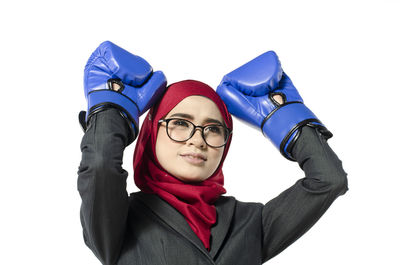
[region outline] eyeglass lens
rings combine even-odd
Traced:
[[[168,123],[167,128],[168,134],[173,140],[178,141],[185,141],[190,138],[195,127],[195,125],[188,121],[180,119],[171,119]],[[207,125],[209,126],[204,127],[203,132],[205,141],[208,145],[217,147],[224,145],[226,140],[227,134],[225,127],[217,124]]]

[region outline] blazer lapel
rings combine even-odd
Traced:
[[[183,215],[168,203],[155,194],[150,194],[142,192],[138,192],[136,193],[132,193],[131,196],[133,195],[146,205],[150,210],[158,216],[167,224],[176,231],[188,240],[202,252],[208,259],[212,261],[211,256],[198,237],[193,231],[185,219]]]
[[[211,229],[211,237],[212,235],[210,255],[212,256],[213,260],[218,253],[226,236],[230,226],[233,214],[234,214],[236,202],[235,198],[231,197],[222,196],[216,201],[215,205],[217,212],[217,221]]]
[[[222,245],[230,226],[236,203],[236,200],[232,197],[228,197],[222,196],[216,201],[215,205],[217,212],[217,222],[211,227],[211,248],[210,252],[205,248],[201,241],[188,224],[183,215],[168,203],[155,194],[150,194],[142,192],[138,192],[130,194],[138,199],[163,221],[188,240],[205,255],[212,261],[217,254]]]

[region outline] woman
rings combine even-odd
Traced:
[[[105,42],[93,53],[85,69],[85,90],[88,100],[88,116],[80,117],[86,132],[81,143],[82,159],[79,169],[78,188],[82,198],[81,217],[85,242],[103,264],[247,264],[261,264],[279,253],[303,234],[315,223],[337,197],[347,191],[346,175],[341,166],[341,162],[327,144],[322,124],[318,122],[302,125],[293,136],[286,140],[282,152],[289,158],[297,161],[306,174],[306,178],[298,180],[294,185],[266,204],[241,202],[232,197],[222,196],[225,192],[222,168],[232,137],[232,120],[225,102],[234,113],[239,107],[235,97],[228,98],[226,91],[227,79],[244,78],[235,71],[229,74],[219,92],[225,103],[216,92],[206,84],[191,79],[170,85],[165,91],[165,80],[160,72],[157,76],[143,59],[130,54],[110,42]],[[150,107],[137,140],[134,158],[134,181],[141,191],[128,195],[126,191],[127,172],[121,168],[124,148],[136,138],[138,117]],[[287,99],[283,89],[280,93],[272,93],[271,97],[277,106],[284,107]],[[269,81],[284,78],[280,72],[270,71]],[[137,109],[128,108],[132,101],[136,103]]]

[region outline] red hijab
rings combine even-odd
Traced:
[[[232,129],[232,118],[222,100],[212,88],[202,82],[191,80],[186,80],[170,85],[163,96],[149,111],[142,125],[136,144],[133,162],[135,183],[140,190],[147,193],[155,193],[170,204],[182,214],[192,229],[197,235],[203,243],[206,248],[210,251],[210,233],[212,225],[216,222],[217,216],[215,207],[213,204],[220,195],[226,193],[224,186],[224,178],[222,170],[222,166],[228,151],[232,137],[230,137],[224,149],[220,164],[214,173],[207,179],[201,182],[195,183],[186,183],[169,174],[159,163],[156,156],[155,148],[158,129],[158,121],[163,118],[180,102],[186,97],[194,95],[199,95],[204,96],[212,100],[217,106],[228,128]]]

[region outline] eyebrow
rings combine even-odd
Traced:
[[[186,113],[176,113],[172,115],[171,114],[170,118],[175,117],[180,117],[189,119],[193,120],[195,118],[191,115]],[[215,123],[219,124],[223,126],[225,126],[221,121],[214,119],[210,118],[206,118],[203,122],[204,123]]]

